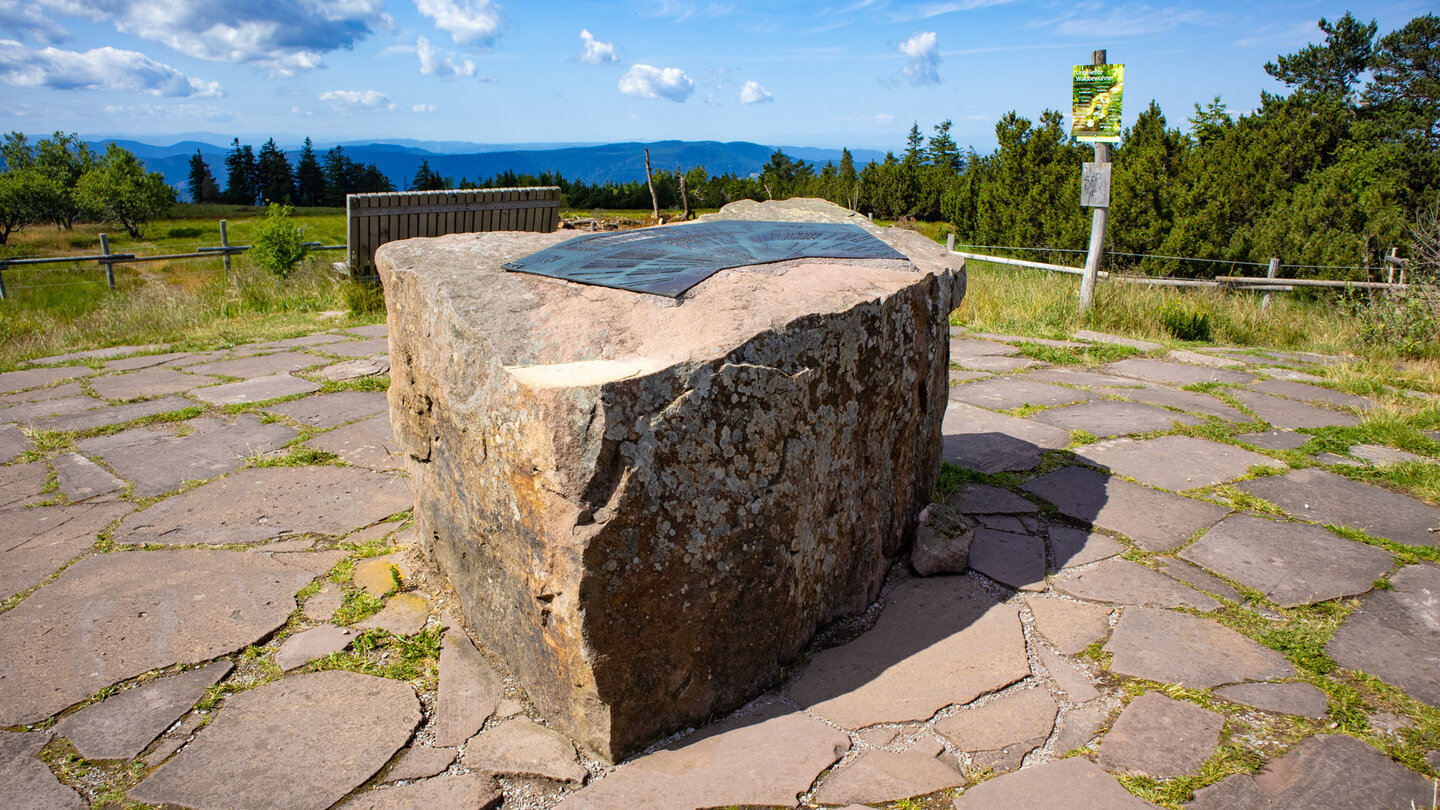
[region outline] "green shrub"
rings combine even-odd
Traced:
[[[261,267],[282,278],[288,277],[305,255],[306,250],[302,243],[300,231],[291,220],[292,209],[286,205],[271,203],[268,208],[265,220],[258,228],[249,255]]]
[[[344,294],[350,312],[357,315],[368,315],[385,311],[385,306],[382,286],[377,282],[354,281],[344,287]]]
[[[1160,324],[1174,338],[1187,341],[1209,341],[1211,337],[1211,322],[1210,313],[1203,304],[1189,299],[1168,301],[1159,311]]]

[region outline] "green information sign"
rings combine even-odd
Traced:
[[[1072,134],[1077,140],[1085,142],[1119,142],[1122,128],[1121,115],[1124,69],[1124,64],[1107,64],[1103,65],[1080,65],[1073,68],[1072,103],[1073,116]]]

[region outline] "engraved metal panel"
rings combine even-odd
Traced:
[[[507,270],[530,273],[582,283],[678,298],[690,288],[723,269],[802,258],[845,258],[906,259],[904,255],[859,227],[847,224],[749,221],[718,221],[581,236],[502,266]]]

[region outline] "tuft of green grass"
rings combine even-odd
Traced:
[[[438,677],[438,662],[441,640],[440,627],[431,627],[410,636],[394,636],[383,630],[373,629],[358,635],[347,650],[331,654],[308,665],[314,671],[341,669],[404,681],[432,680]]]
[[[335,613],[332,621],[338,625],[350,625],[370,617],[381,610],[384,605],[383,600],[362,589],[353,589],[346,592],[340,607]]]
[[[1021,354],[1032,359],[1057,365],[1073,365],[1096,366],[1124,359],[1139,353],[1135,348],[1111,344],[1091,344],[1081,348],[1053,346],[1026,341],[1014,344],[1019,348]]]
[[[320,393],[333,393],[345,391],[374,392],[384,393],[389,390],[390,382],[389,374],[380,374],[346,381],[320,380],[321,386]]]
[[[1003,473],[989,474],[944,462],[936,485],[937,497],[932,500],[942,500],[966,483],[980,483],[1003,487],[1018,485],[1022,479],[1017,473]]]
[[[333,453],[300,445],[290,448],[286,453],[277,455],[258,452],[246,458],[247,467],[297,467],[327,465],[333,465],[340,461],[339,457]]]

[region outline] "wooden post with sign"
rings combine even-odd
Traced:
[[[1085,164],[1082,176],[1082,205],[1092,207],[1092,225],[1084,272],[1081,279],[1079,308],[1081,313],[1087,312],[1092,306],[1096,281],[1103,250],[1103,245],[1108,216],[1110,181],[1110,143],[1096,140],[1093,144],[1095,153],[1095,162]],[[1107,64],[1106,50],[1093,50],[1091,65],[1096,66]]]

